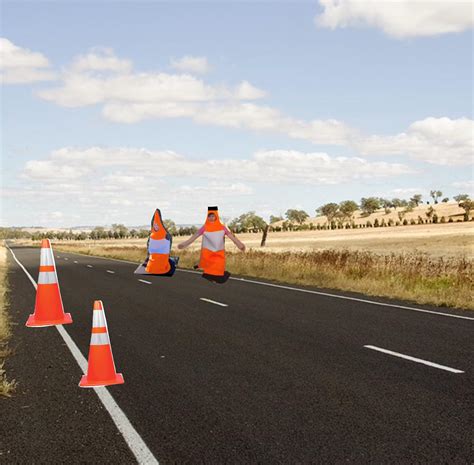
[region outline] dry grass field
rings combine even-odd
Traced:
[[[293,251],[306,251],[325,250],[332,248],[375,252],[376,253],[403,253],[421,252],[432,256],[447,257],[459,256],[474,257],[474,222],[464,222],[460,223],[432,224],[377,228],[287,232],[269,232],[265,249],[272,252]],[[260,249],[261,234],[242,234],[238,236],[248,247]]]
[[[4,368],[4,363],[6,358],[10,352],[7,345],[9,339],[11,335],[10,327],[7,309],[8,304],[7,295],[8,288],[7,273],[7,252],[5,247],[1,244],[0,249],[0,396],[10,397],[15,388],[15,381],[8,381]]]
[[[459,257],[474,258],[474,222],[457,223],[433,224],[379,228],[286,232],[269,232],[265,248],[260,248],[261,233],[249,233],[237,235],[246,245],[248,249],[269,252],[306,252],[326,250],[330,249],[371,252],[379,254],[404,253],[421,253],[436,257]],[[73,241],[67,241],[65,244],[88,248],[100,247],[107,250],[117,248],[140,249],[144,247],[146,240],[140,239],[123,239],[125,240]],[[187,237],[173,237],[173,245],[175,246],[187,239]],[[226,245],[228,252],[238,251],[231,241],[227,241]],[[200,243],[199,239],[188,250],[199,250]]]
[[[325,231],[273,232],[269,234],[266,247],[260,248],[261,234],[242,234],[238,236],[247,246],[248,251],[244,254],[237,251],[231,242],[227,240],[227,269],[234,274],[288,283],[359,292],[369,295],[390,297],[419,303],[470,309],[474,309],[473,289],[474,277],[474,223],[460,223],[436,224],[379,228]],[[78,241],[53,242],[53,246],[59,250],[123,259],[138,262],[144,259],[146,253],[145,240],[128,240]],[[174,240],[173,254],[181,256],[180,267],[191,268],[199,259],[200,240],[184,251],[177,251],[176,245],[187,238],[178,236]]]

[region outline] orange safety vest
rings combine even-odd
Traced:
[[[203,269],[204,274],[219,276],[223,276],[225,272],[225,227],[220,221],[217,207],[208,207],[208,215],[212,213],[216,216],[216,220],[212,223],[207,217],[204,227],[199,268]]]
[[[148,243],[148,261],[146,267],[146,272],[152,274],[165,274],[169,272],[171,268],[169,261],[170,252],[172,243],[172,237],[166,229],[163,223],[160,210],[156,209],[151,222],[151,232]]]

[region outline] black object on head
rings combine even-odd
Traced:
[[[216,206],[209,206],[208,209],[208,211],[213,211],[211,210],[217,211],[218,209],[218,207]]]

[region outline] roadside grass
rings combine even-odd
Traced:
[[[269,253],[262,251],[250,250],[244,254],[236,252],[228,252],[226,269],[233,274],[291,284],[296,284],[363,293],[367,295],[412,301],[420,304],[424,304],[474,310],[474,261],[463,256],[447,257],[430,256],[416,251],[405,253],[377,254],[373,252],[341,249],[330,249],[321,251]],[[146,247],[128,246],[112,246],[53,243],[55,250],[59,250],[126,260],[140,262],[146,257]],[[192,250],[179,251],[181,268],[191,269],[199,260],[199,250]]]
[[[8,340],[11,336],[10,324],[8,314],[8,284],[7,275],[8,271],[7,264],[7,251],[4,245],[0,245],[0,396],[11,397],[16,387],[16,383],[14,380],[10,381],[7,378],[4,366],[6,358],[11,352],[7,345]]]

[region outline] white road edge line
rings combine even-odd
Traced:
[[[153,283],[142,279],[138,279],[138,281],[139,281],[146,284],[151,284]]]
[[[352,297],[316,291],[308,289],[296,288],[295,287],[263,282],[241,278],[230,277],[229,279],[232,280],[273,287],[294,291],[319,295],[346,300],[358,301],[359,302],[386,307],[398,308],[406,310],[454,318],[474,321],[474,317],[465,316],[446,313],[393,304],[374,301]],[[138,265],[141,263],[132,261],[92,255],[86,255],[86,256],[104,260],[109,260]],[[177,271],[181,272],[197,274],[202,274],[202,272],[177,268]]]
[[[88,264],[89,265],[85,265],[88,266],[86,267],[93,268],[93,266]]]
[[[228,304],[226,304],[215,301],[205,298],[200,298],[201,301],[209,302],[210,303],[224,307],[228,307]]]
[[[458,374],[465,372],[463,371],[442,365],[432,362],[410,356],[371,345],[365,345],[362,347],[366,348],[384,353],[404,359],[408,360],[429,366],[447,371]]]
[[[134,428],[125,414],[120,408],[107,389],[103,387],[101,388],[92,388],[96,393],[103,405],[110,415],[114,423],[126,442],[139,464],[147,465],[151,464],[154,465],[159,463],[138,433]],[[87,361],[82,354],[75,343],[62,325],[55,326],[84,374],[87,372]],[[37,284],[30,274],[17,258],[8,245],[6,245],[16,262],[23,270],[35,288],[37,288]]]
[[[110,270],[106,270],[106,272],[111,274],[115,274],[115,271]]]

